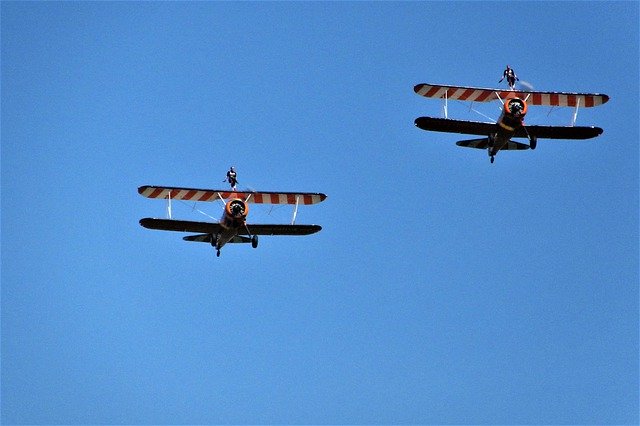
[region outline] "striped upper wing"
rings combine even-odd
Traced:
[[[493,101],[499,98],[504,99],[516,96],[525,100],[530,105],[568,107],[592,107],[604,104],[609,100],[609,96],[602,94],[566,93],[562,92],[517,91],[494,89],[457,86],[449,86],[426,84],[419,84],[414,87],[415,93],[428,98],[444,98],[452,100],[458,100],[476,102],[488,102]]]
[[[230,199],[239,198],[251,203],[276,204],[301,204],[306,205],[319,203],[326,199],[326,195],[321,193],[268,192],[246,192],[230,191],[211,189],[202,189],[171,187],[142,186],[138,188],[139,195],[149,198],[153,198],[179,200],[193,201],[212,202],[221,198],[225,200]]]
[[[147,218],[140,219],[141,226],[149,229],[173,231],[184,232],[192,232],[210,234],[220,234],[225,230],[219,223],[191,221],[167,219]],[[318,232],[322,229],[320,225],[288,224],[249,224],[248,227],[252,235],[308,235]],[[249,235],[245,228],[238,228],[238,235]]]

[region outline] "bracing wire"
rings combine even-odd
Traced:
[[[194,202],[193,206],[190,206],[191,205],[183,200],[176,200],[183,204],[191,207],[192,211],[196,211],[201,214],[213,220],[216,220],[216,218],[208,214],[201,210],[196,208],[196,204]]]
[[[471,106],[469,109],[474,112],[491,121],[495,121],[495,118],[493,118],[479,111]],[[457,101],[458,103],[465,104],[464,101],[458,100]]]

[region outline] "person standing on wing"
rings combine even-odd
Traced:
[[[237,178],[237,174],[233,166],[231,166],[229,171],[227,172],[226,179],[222,181],[224,182],[225,181],[229,182],[230,185],[232,190],[236,192]]]
[[[499,81],[500,84],[506,77],[508,83],[511,90],[514,90],[516,81],[519,81],[519,79],[516,75],[514,70],[508,65],[507,64],[506,68],[503,73],[503,76]]]

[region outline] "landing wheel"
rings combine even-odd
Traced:
[[[221,253],[219,249],[216,251],[216,256],[219,257],[220,257],[220,253]]]
[[[258,244],[258,237],[259,236],[255,235],[253,237],[252,235],[251,242],[252,246],[254,249],[257,248]]]
[[[493,163],[494,163],[494,159],[495,160],[494,156],[491,156],[490,158],[490,162]]]

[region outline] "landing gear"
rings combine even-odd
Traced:
[[[491,155],[490,157],[490,161],[493,165],[495,159],[494,155]]]
[[[495,144],[495,134],[492,134],[488,135],[488,143],[487,150],[490,157],[490,162],[493,163],[494,159],[495,153],[492,152]]]
[[[535,150],[537,145],[537,137],[533,136],[531,137],[530,138],[530,148],[533,150]]]
[[[213,248],[216,249],[216,256],[219,257],[220,255],[220,248],[218,247],[219,235],[213,235],[212,233],[210,240],[210,242]]]
[[[258,244],[258,237],[257,235],[253,235],[251,239],[251,244],[253,249],[257,248]]]

